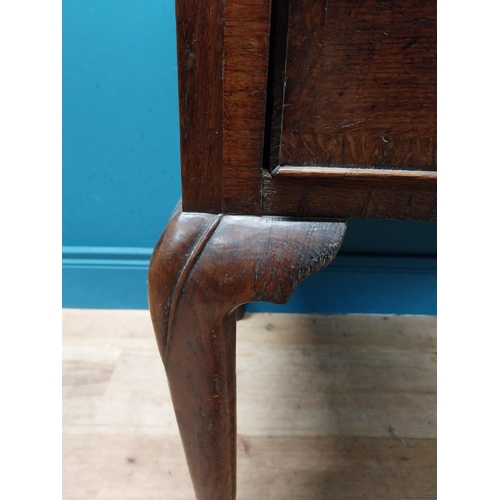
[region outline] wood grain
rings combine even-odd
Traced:
[[[317,177],[321,182],[325,179],[330,179],[353,178],[369,180],[374,179],[390,181],[406,179],[430,181],[437,181],[437,172],[431,172],[416,170],[392,170],[360,168],[339,168],[317,167],[301,167],[281,166],[272,173],[275,178],[277,176],[290,178],[305,179],[306,177],[313,178]]]
[[[148,280],[149,304],[160,353],[165,366],[177,419],[191,475],[198,500],[236,499],[236,420],[235,353],[236,310],[243,302],[266,301],[280,304],[286,302],[299,282],[331,262],[339,249],[345,233],[345,223],[297,221],[275,218],[184,213],[177,209],[153,253]]]
[[[342,0],[331,5],[322,1],[280,0],[275,3],[272,28],[270,0],[219,1],[213,0],[200,4],[192,0],[179,0],[177,4],[183,207],[186,212],[338,218],[363,217],[406,219],[436,219],[436,180],[425,176],[411,181],[401,170],[435,171],[436,167],[435,110],[435,5],[434,0],[380,1],[353,2]],[[382,179],[375,175],[356,180],[347,176],[335,179],[313,173],[300,180],[285,171],[273,178],[266,174],[264,166],[272,166],[277,153],[276,133],[281,137],[279,152],[281,165],[371,168],[397,171],[399,175]],[[264,154],[266,115],[268,133],[265,159]],[[271,31],[273,53],[269,56]]]
[[[287,172],[285,168],[285,173],[274,176],[263,174],[263,214],[272,215],[284,215],[304,217],[339,218],[349,217],[424,220],[437,220],[437,180],[435,175],[423,173],[398,175],[399,174],[383,174],[368,175],[364,170],[359,174],[346,175],[342,172],[339,174],[313,169],[310,175],[304,175],[303,170]]]
[[[223,72],[224,35],[223,0],[208,0],[200,3],[195,0],[177,0],[176,5],[177,29],[177,58],[179,81],[179,99],[183,203],[185,210],[199,210],[209,212],[220,212],[222,204],[222,191],[221,180],[223,149],[223,92],[222,88]]]
[[[264,132],[266,109],[271,5],[271,0],[229,0],[225,6],[224,49],[224,134],[222,175],[223,213],[254,215],[261,213],[261,171],[263,160]]]
[[[283,112],[280,157],[280,165],[308,165],[436,170],[436,0],[369,0],[363,1],[339,0],[334,2],[290,0],[285,98]]]
[[[185,211],[201,211],[209,213],[230,213],[259,214],[261,206],[261,171],[264,135],[270,21],[270,0],[209,0],[201,3],[194,0],[177,0],[177,30],[183,205]]]
[[[237,485],[239,500],[275,499],[280,500],[382,499],[387,500],[436,499],[436,317],[408,316],[248,314],[238,325],[236,350],[238,389]],[[63,500],[150,500],[164,498],[171,500],[194,500],[191,482],[148,311],[120,310],[65,310],[63,314]],[[404,440],[405,445],[387,430],[390,424]]]

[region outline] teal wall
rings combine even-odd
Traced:
[[[172,210],[180,197],[179,150],[174,4],[172,0],[84,0],[63,0],[63,242],[64,246],[121,247],[152,247]]]
[[[87,1],[63,0],[63,307],[147,308],[145,280],[150,253],[180,196],[180,171],[174,5],[174,0],[113,0]],[[405,221],[349,220],[347,235],[340,255],[329,268],[304,283],[284,310],[300,312],[340,312],[421,313],[436,314],[436,223]],[[275,306],[251,305],[252,310],[276,310]]]

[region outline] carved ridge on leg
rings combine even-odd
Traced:
[[[185,282],[187,281],[194,265],[197,259],[209,241],[210,238],[222,219],[222,215],[218,215],[200,237],[192,251],[192,252],[188,257],[181,271],[173,290],[171,303],[167,321],[167,325],[165,334],[165,351],[162,357],[167,357],[170,343],[172,331],[172,326],[176,311],[178,299]]]
[[[327,265],[337,253],[345,232],[345,223],[301,221],[284,218],[183,213],[177,208],[153,253],[148,280],[150,309],[158,344],[169,382],[173,402],[197,498],[201,500],[234,500],[236,493],[236,466],[235,353],[236,309],[240,304],[252,301],[286,302],[299,282]]]
[[[177,309],[178,298],[184,284],[188,278],[194,264],[208,242],[214,230],[222,218],[222,215],[204,214],[198,214],[190,219],[189,223],[181,227],[177,222],[182,213],[180,202],[173,213],[153,252],[148,275],[148,295],[149,307],[160,353],[163,360],[170,341],[173,320]],[[169,272],[165,272],[167,265]]]

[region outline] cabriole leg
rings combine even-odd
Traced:
[[[333,260],[342,242],[346,227],[344,223],[303,221],[269,217],[218,215],[201,213],[184,213],[178,208],[169,222],[153,254],[148,279],[149,305],[159,349],[166,370],[175,411],[197,499],[202,500],[236,500],[236,409],[235,344],[236,316],[238,305],[258,300],[285,304],[299,282],[324,267]]]

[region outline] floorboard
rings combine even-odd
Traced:
[[[374,316],[368,315],[324,316],[253,313],[238,322],[237,341],[238,408],[238,500],[287,499],[350,499],[436,499],[436,318],[427,316]],[[63,309],[63,499],[194,500],[192,489],[165,377],[147,311],[87,310]]]

